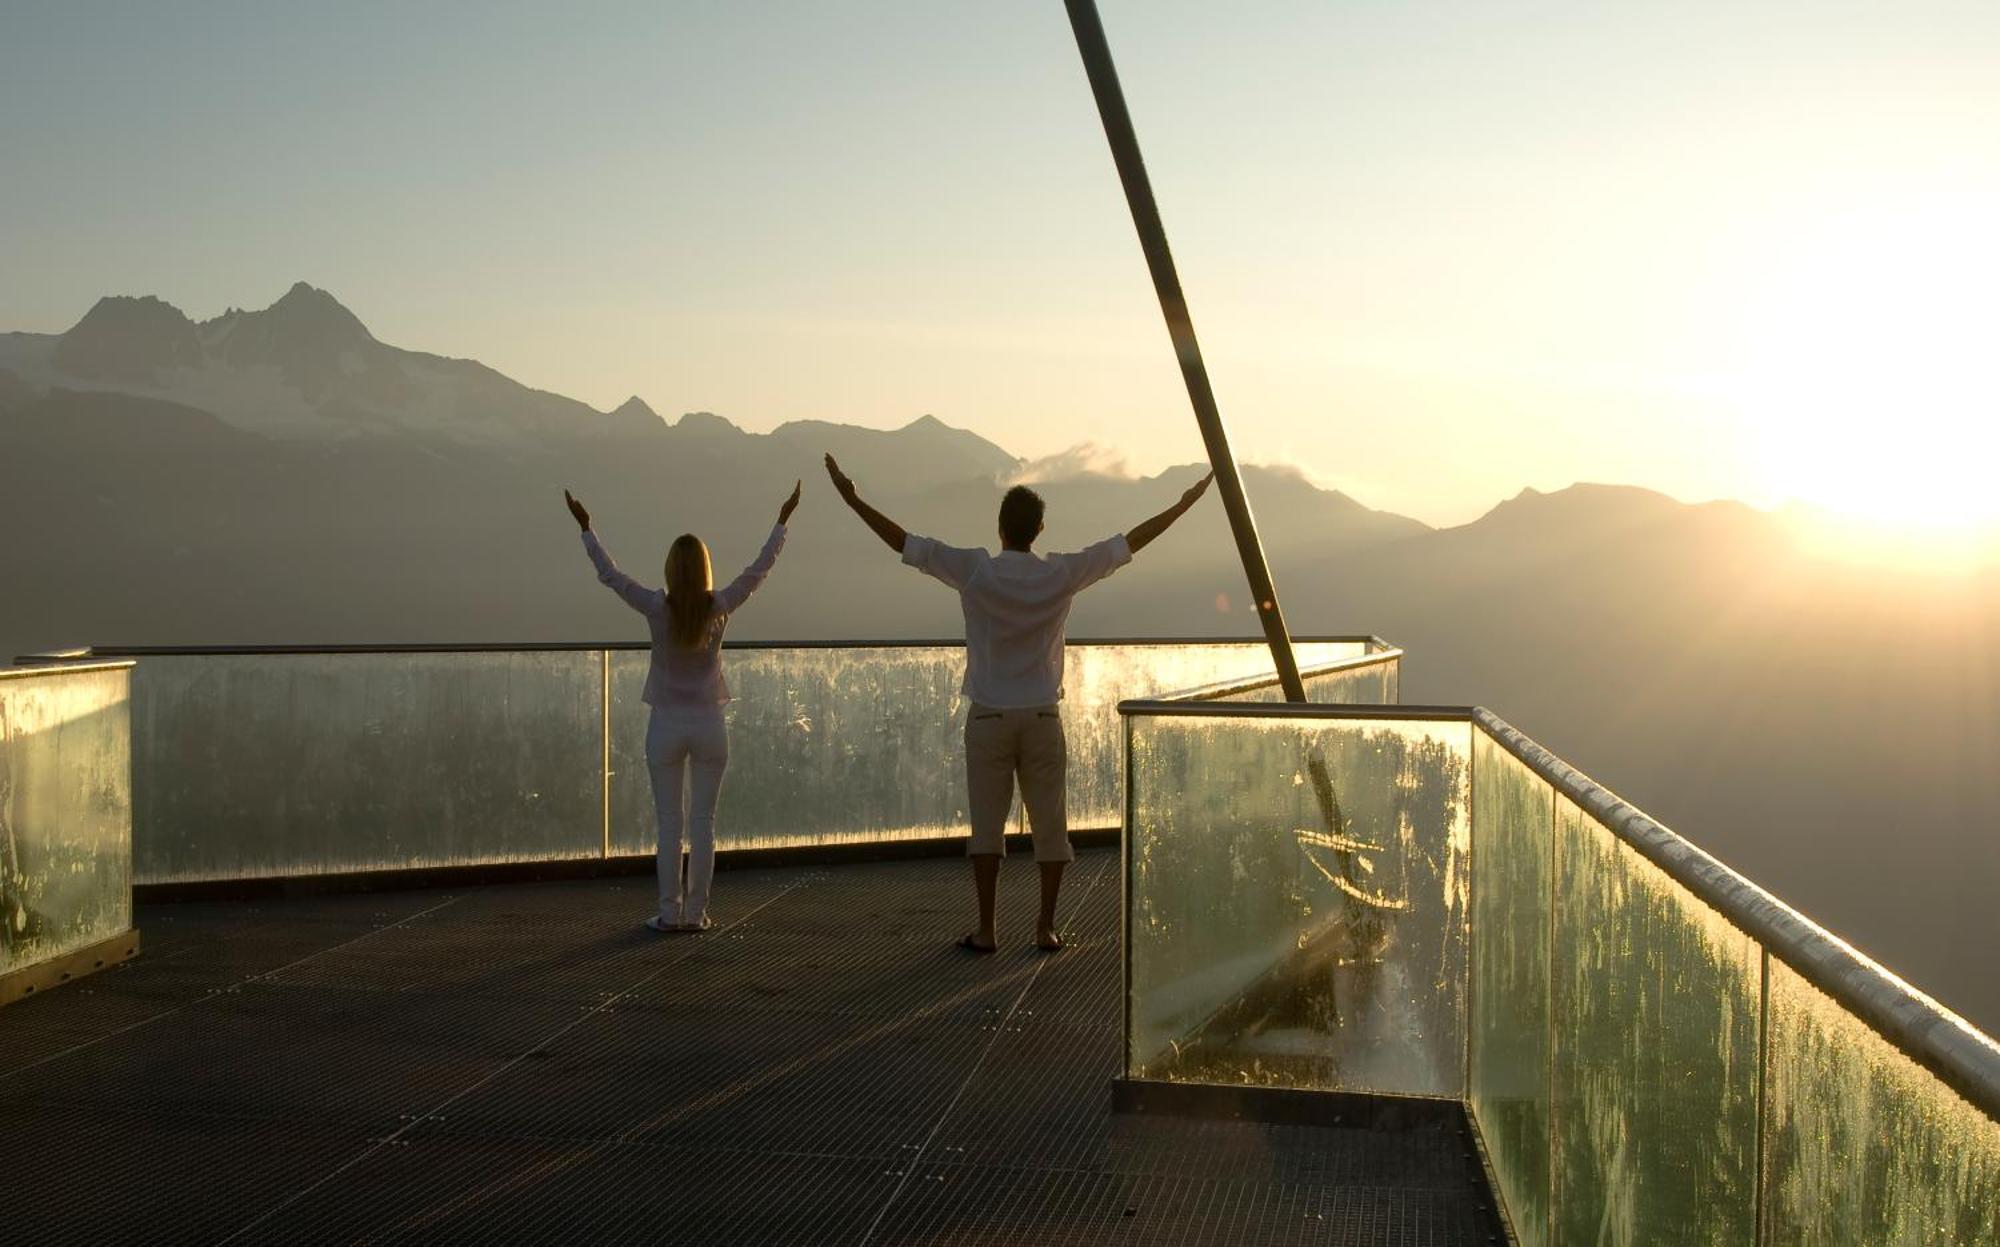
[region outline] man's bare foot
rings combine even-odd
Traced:
[[[969,952],[980,954],[989,954],[995,952],[997,948],[996,942],[990,937],[982,939],[977,932],[964,934],[957,943],[958,947]]]
[[[1051,931],[1038,935],[1036,943],[1038,949],[1044,952],[1052,952],[1059,951],[1066,947],[1066,943],[1058,933]]]

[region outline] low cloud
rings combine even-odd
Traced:
[[[1031,460],[1001,482],[1006,485],[1048,483],[1059,482],[1083,476],[1105,476],[1122,479],[1134,479],[1134,475],[1123,455],[1114,449],[1094,442],[1081,442],[1055,454]]]

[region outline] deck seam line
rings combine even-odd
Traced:
[[[380,1151],[397,1142],[425,1120],[435,1116],[523,1062],[532,1053],[543,1048],[619,1002],[692,955],[700,941],[690,939],[688,948],[614,995],[603,999],[568,1023],[529,1046],[508,1061],[427,1110],[407,1116],[405,1122],[318,1179],[273,1206],[223,1239],[218,1240],[218,1247],[232,1243]],[[718,935],[740,925],[803,886],[808,879],[799,880],[732,921],[715,928]]]
[[[859,1247],[868,1247],[889,1211],[900,1197],[940,1131],[983,1068],[987,1059],[1038,979],[1041,971],[1048,963],[1045,957],[1039,961],[982,1050],[950,1101],[941,1112],[923,1141],[902,1172],[897,1183],[859,1240]],[[1071,913],[1076,914],[1094,892],[1106,871],[1101,867],[1092,877],[1082,897],[1073,903]],[[1061,935],[1073,935],[1073,925],[1065,924]]]
[[[461,900],[463,895],[454,895],[435,905],[308,954],[284,965],[249,975],[223,986],[213,988],[174,1007],[0,1073],[0,1082],[183,1012],[217,996],[223,995],[249,984],[288,971],[326,954],[340,950],[438,911]]]

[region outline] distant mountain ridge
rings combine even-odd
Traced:
[[[0,477],[0,511],[27,522],[79,495],[99,502],[69,517],[62,542],[75,558],[117,566],[118,588],[72,587],[51,567],[5,624],[13,647],[112,635],[160,640],[326,636],[328,612],[374,622],[368,635],[485,635],[505,613],[460,614],[450,593],[400,603],[370,580],[420,547],[447,567],[434,584],[483,573],[515,586],[513,618],[541,600],[561,600],[571,578],[558,553],[524,568],[513,551],[522,531],[549,535],[537,505],[569,486],[588,499],[615,541],[671,524],[724,534],[758,525],[770,499],[798,478],[812,481],[803,549],[828,542],[829,557],[871,559],[866,531],[827,511],[820,457],[833,452],[871,496],[912,527],[961,544],[992,544],[994,508],[1007,485],[1046,470],[1051,549],[1098,540],[1163,507],[1202,470],[1189,464],[1146,479],[1093,470],[1105,458],[1058,456],[1035,466],[993,442],[927,414],[889,430],[805,418],[752,434],[714,412],[692,411],[669,423],[637,395],[608,412],[520,385],[485,365],[385,345],[332,294],[301,281],[268,307],[195,321],[157,296],[102,298],[65,334],[0,334],[0,425],[14,451]],[[1419,521],[1371,510],[1288,469],[1246,468],[1274,558],[1427,532]],[[864,561],[861,573],[819,566],[790,580],[824,579],[822,599],[843,604],[792,628],[851,625],[877,635],[907,635],[950,627],[930,601],[908,608],[901,577]],[[1157,576],[1228,586],[1232,552],[1219,508],[1205,508],[1146,558]],[[236,587],[216,552],[229,542],[263,550],[264,576],[286,586],[282,601],[247,603],[217,618]],[[1220,616],[1243,606],[1218,587],[1204,609]],[[195,598],[167,597],[173,579],[206,585]],[[119,602],[149,603],[129,620]],[[148,584],[158,590],[133,597],[122,588]],[[57,547],[18,557],[32,563]]]
[[[377,340],[357,316],[326,291],[300,281],[269,307],[254,312],[234,308],[200,323],[156,296],[101,298],[76,325],[61,335],[10,334],[0,338],[0,365],[34,387],[91,389],[176,402],[212,412],[235,426],[269,436],[327,439],[364,436],[401,436],[497,448],[530,449],[576,436],[642,435],[658,425],[650,410],[603,413],[577,401],[525,387],[483,364],[394,347]]]
[[[721,577],[752,557],[795,479],[807,485],[780,568],[731,629],[736,639],[947,638],[964,627],[956,597],[906,567],[838,504],[818,464],[832,450],[880,508],[910,528],[957,544],[993,546],[997,500],[1013,480],[1032,476],[1050,504],[1044,549],[1066,549],[1121,531],[1171,502],[1204,468],[1189,464],[1137,479],[1116,470],[1119,448],[1086,448],[1034,462],[929,415],[888,431],[804,419],[752,434],[707,411],[667,421],[636,396],[609,413],[516,383],[484,365],[384,345],[328,293],[299,285],[270,307],[194,322],[158,298],[105,299],[65,335],[0,334],[0,559],[0,656],[60,645],[627,640],[644,636],[633,615],[597,585],[560,498],[565,487],[585,498],[607,545],[631,574],[656,582],[667,542],[691,529],[709,541]],[[1590,484],[1518,494],[1468,524],[1439,529],[1368,506],[1286,467],[1246,467],[1245,480],[1291,627],[1300,634],[1373,632],[1405,646],[1403,701],[1487,705],[1987,1027],[2000,1031],[2000,982],[1990,973],[2000,800],[2000,577],[1946,581],[1845,566],[1801,554],[1781,518],[1731,502],[1690,506],[1639,487]],[[1258,635],[1223,510],[1211,498],[1075,607],[1071,635]]]
[[[176,308],[153,296],[135,297],[114,296],[100,299],[76,326],[55,341],[52,362],[58,371],[76,379],[140,385],[156,384],[163,373],[182,367],[199,367],[205,350],[199,328]]]
[[[209,412],[246,432],[280,438],[331,441],[370,436],[413,438],[447,451],[456,446],[523,454],[565,449],[580,438],[657,438],[664,432],[678,449],[714,453],[752,438],[840,454],[898,476],[996,477],[1019,470],[1022,460],[983,438],[925,414],[897,430],[877,430],[813,420],[791,421],[764,435],[748,433],[713,412],[689,412],[670,424],[636,394],[609,412],[519,384],[484,364],[382,344],[333,294],[299,281],[269,307],[255,311],[233,308],[199,323],[156,295],[102,297],[70,330],[58,335],[0,333],[0,397],[70,390],[169,402]]]

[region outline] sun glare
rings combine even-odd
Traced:
[[[1827,516],[1823,535],[1836,542],[1900,547],[1958,562],[1984,548],[2000,549],[2000,426],[2000,242],[1998,197],[1978,196],[1863,211],[1835,211],[1795,231],[1741,303],[1738,402],[1772,497]]]

